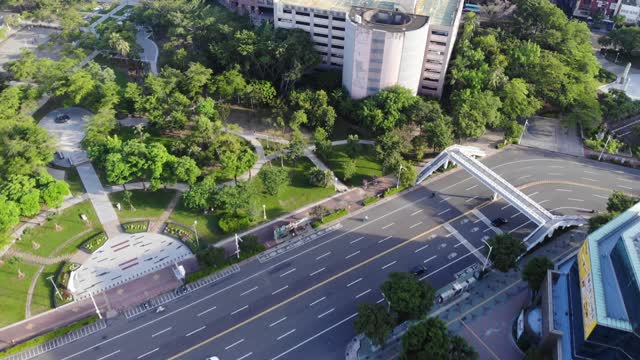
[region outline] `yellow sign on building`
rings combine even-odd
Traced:
[[[590,254],[588,241],[585,241],[578,252],[578,265],[579,273],[582,308],[584,331],[584,337],[587,339],[595,327],[597,322],[596,317],[596,309],[595,298],[590,259]]]

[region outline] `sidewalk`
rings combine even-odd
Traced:
[[[519,360],[519,350],[504,345],[511,342],[511,328],[512,322],[502,323],[508,328],[507,332],[502,331],[502,336],[492,335],[499,329],[488,329],[489,325],[494,328],[499,325],[495,318],[502,317],[509,319],[515,318],[518,313],[512,314],[507,310],[515,308],[519,311],[520,307],[527,304],[529,291],[527,283],[522,281],[520,270],[524,268],[527,262],[534,257],[541,256],[547,257],[553,261],[558,262],[577,250],[582,243],[579,239],[586,238],[587,229],[582,227],[563,234],[526,256],[518,262],[519,269],[503,273],[496,270],[492,271],[461,296],[440,306],[435,306],[428,316],[436,316],[446,322],[452,332],[466,338],[476,349],[483,359]],[[397,357],[402,350],[401,337],[376,351],[372,351],[370,342],[367,338],[360,342],[356,338],[348,344],[346,359],[351,360],[386,360]],[[493,331],[486,331],[479,336],[472,328],[479,328]],[[486,322],[489,318],[494,320]]]

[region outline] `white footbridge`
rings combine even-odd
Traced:
[[[542,241],[556,229],[574,225],[582,226],[588,221],[582,216],[557,216],[552,214],[525,194],[480,162],[476,158],[485,156],[485,152],[478,148],[467,146],[455,145],[447,148],[423,168],[418,175],[417,183],[421,182],[441,167],[447,168],[450,163],[455,163],[494,192],[494,200],[501,197],[537,224],[537,228],[523,240],[528,251]]]

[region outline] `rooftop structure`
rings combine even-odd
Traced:
[[[551,272],[543,286],[543,314],[547,315],[543,332],[544,343],[553,348],[558,359],[634,359],[640,352],[640,202],[589,235],[575,257],[561,265],[557,271]]]

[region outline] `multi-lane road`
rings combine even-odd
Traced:
[[[524,215],[503,201],[490,202],[492,192],[462,170],[455,170],[417,187],[401,196],[364,209],[341,221],[342,227],[305,245],[262,263],[256,260],[244,264],[240,271],[220,281],[190,293],[166,305],[167,310],[161,313],[148,313],[134,320],[114,319],[105,330],[39,356],[38,359],[158,359],[162,358],[201,359],[217,355],[221,360],[236,359],[344,359],[345,344],[355,335],[352,326],[358,302],[383,302],[379,287],[390,272],[405,271],[418,264],[427,264],[428,271],[422,278],[437,289],[453,281],[457,273],[481,263],[484,255],[482,240],[496,234],[488,222],[499,216],[510,221],[500,229],[524,239],[536,226]],[[604,210],[607,198],[612,190],[640,194],[640,171],[547,152],[514,148],[485,159],[484,163],[550,211],[560,214],[588,214],[591,209]]]

